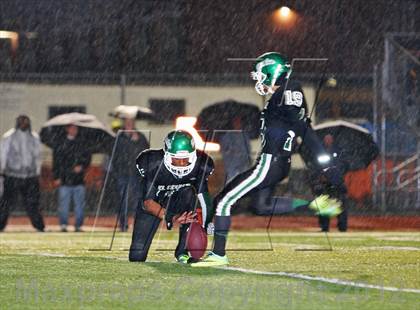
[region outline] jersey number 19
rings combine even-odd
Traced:
[[[300,108],[303,102],[303,94],[299,91],[295,91],[287,90],[284,92],[285,100],[285,104],[288,105],[292,105]]]

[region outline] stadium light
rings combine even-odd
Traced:
[[[322,164],[328,163],[330,160],[330,156],[326,154],[321,154],[323,155],[318,156],[318,162]]]
[[[284,6],[279,9],[279,15],[284,18],[288,18],[290,16],[291,12],[290,8],[286,6]]]
[[[208,152],[215,152],[220,151],[220,145],[216,143],[203,141],[203,139],[202,138],[194,127],[196,123],[197,119],[196,117],[189,117],[181,116],[183,117],[178,117],[176,120],[176,129],[179,130],[184,130],[191,134],[195,142],[196,146],[197,149],[202,150]]]
[[[11,43],[11,47],[13,51],[16,51],[18,44],[19,34],[16,32],[1,30],[0,31],[0,39],[10,39]]]
[[[282,6],[274,11],[272,16],[274,21],[274,24],[283,28],[292,26],[296,20],[298,16],[296,12],[288,7],[286,6]]]

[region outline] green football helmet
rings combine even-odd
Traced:
[[[194,140],[193,138],[188,132],[180,130],[176,130],[169,133],[164,141],[164,163],[166,168],[176,177],[181,178],[189,174],[193,170],[197,160],[197,156],[196,151]],[[175,163],[178,158],[178,160],[187,159],[188,161],[186,165],[178,165]]]
[[[253,70],[251,74],[252,79],[257,81],[255,85],[255,88],[258,94],[265,95],[274,93],[273,85],[279,85],[279,83],[285,79],[288,79],[292,71],[291,66],[287,59],[279,53],[273,52],[268,52],[258,57],[254,65]]]

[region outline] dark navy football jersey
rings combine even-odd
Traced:
[[[261,113],[261,127],[262,149],[262,153],[274,154],[282,156],[291,156],[293,149],[296,144],[296,136],[303,137],[307,131],[308,127],[306,120],[308,112],[307,106],[300,83],[289,79],[288,82],[278,88],[268,101],[266,106]]]
[[[266,106],[262,112],[262,117],[265,127],[276,127],[280,125],[288,124],[300,121],[307,117],[308,111],[307,105],[303,93],[300,83],[296,81],[290,80],[278,88],[268,101]]]
[[[165,166],[164,161],[164,152],[162,149],[154,150],[150,149],[142,152],[136,159],[136,166],[141,178],[141,183],[143,194],[143,200],[153,199],[158,202],[163,202],[166,198],[171,196],[175,192],[184,187],[192,187],[196,189],[197,194],[208,192],[208,177],[213,173],[214,167],[213,160],[205,153],[197,150],[197,160],[194,168],[190,173],[185,176],[180,178],[173,175]]]

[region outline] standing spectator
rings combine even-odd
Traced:
[[[59,218],[62,232],[67,232],[69,208],[72,200],[74,204],[75,220],[75,232],[82,232],[81,226],[83,225],[85,201],[85,193],[84,176],[91,160],[91,154],[87,153],[78,133],[79,129],[76,125],[69,125],[65,127],[67,135],[61,145],[53,150],[53,166],[54,182],[55,186],[59,186],[58,192]]]
[[[114,156],[111,165],[111,172],[117,181],[120,203],[118,211],[120,227],[120,231],[127,231],[128,227],[128,212],[129,205],[137,206],[140,196],[140,188],[138,182],[138,172],[133,168],[136,164],[136,158],[142,151],[149,148],[149,144],[145,136],[140,132],[135,129],[135,120],[131,118],[125,118],[123,122],[123,128],[118,133]]]
[[[22,196],[24,205],[34,228],[42,232],[45,226],[39,207],[40,192],[39,187],[39,178],[41,166],[40,153],[40,140],[36,133],[31,131],[31,126],[29,117],[25,115],[20,115],[16,120],[16,128],[10,130],[4,134],[0,142],[0,175],[3,175],[4,189],[3,194],[0,200],[0,232],[4,229],[7,223],[10,207],[15,201],[19,192]]]
[[[102,189],[106,194],[106,198],[103,202],[103,207],[108,210],[114,210],[119,203],[119,196],[117,184],[117,179],[116,181],[115,176],[111,171],[113,166],[110,166],[111,160],[111,155],[107,153],[103,155],[102,168],[103,170]],[[117,135],[119,130],[122,128],[122,123],[121,119],[114,119],[111,123],[111,129],[114,134]]]
[[[343,178],[348,169],[347,168],[346,160],[342,150],[335,145],[333,136],[330,134],[326,134],[323,139],[323,143],[326,151],[330,154],[333,166],[336,168],[337,173],[337,177]],[[338,193],[333,193],[333,191],[337,191],[337,188],[331,186],[325,176],[320,171],[316,170],[311,173],[310,179],[313,181],[311,185],[314,193],[318,195],[325,191],[333,195]],[[343,212],[337,216],[337,227],[339,231],[343,232],[347,231],[348,212],[345,207],[345,203],[347,199],[345,191],[338,194],[340,199],[343,203]],[[319,224],[322,231],[329,231],[330,218],[325,216],[319,216]]]
[[[221,137],[219,142],[221,147],[221,151],[224,164],[226,184],[234,177],[240,173],[244,171],[249,167],[251,163],[250,144],[250,140],[247,132],[242,132],[243,126],[242,122],[240,117],[235,117],[232,121],[232,125],[233,131],[226,131]]]

